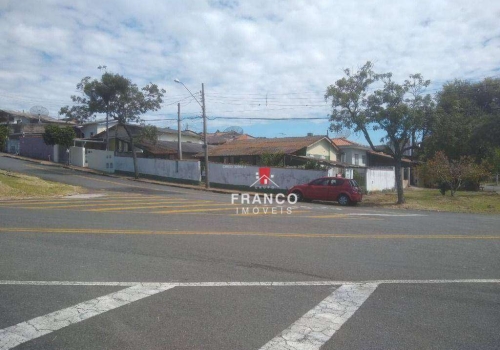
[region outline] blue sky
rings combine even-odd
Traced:
[[[500,2],[496,1],[355,1],[236,0],[176,1],[65,1],[5,0],[0,2],[0,108],[28,111],[34,105],[44,105],[55,118],[60,108],[70,103],[70,95],[76,94],[76,84],[85,76],[99,77],[98,65],[106,65],[108,71],[125,75],[140,86],[153,81],[168,91],[161,111],[148,114],[143,118],[155,125],[176,127],[177,104],[180,100],[184,125],[201,132],[200,107],[183,87],[172,80],[179,78],[196,95],[205,83],[209,132],[237,125],[252,135],[272,137],[304,135],[308,133],[325,134],[329,124],[327,120],[311,120],[271,121],[275,118],[326,118],[330,109],[323,97],[326,87],[342,77],[343,68],[356,69],[369,60],[375,63],[376,72],[393,72],[395,80],[402,80],[412,73],[421,73],[433,82],[428,92],[433,93],[445,82],[456,78],[478,80],[488,76],[499,76],[500,38]],[[245,119],[227,120],[219,117],[256,118],[269,118],[269,121]],[[364,143],[363,136],[350,134],[351,139]]]

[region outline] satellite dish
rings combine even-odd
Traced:
[[[348,129],[343,129],[336,133],[335,133],[333,138],[347,138],[351,135],[351,131]]]
[[[49,113],[48,109],[42,106],[34,106],[30,108],[30,113],[33,117],[34,116],[38,117],[38,121],[39,123],[41,122],[40,117],[46,117],[50,114]]]
[[[231,126],[227,128],[223,131],[227,133],[232,132],[236,132],[236,133],[241,135],[244,132],[242,128],[238,126]]]

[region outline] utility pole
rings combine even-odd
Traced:
[[[203,124],[204,142],[205,162],[205,180],[206,184],[205,184],[207,189],[210,188],[209,179],[209,169],[208,150],[207,135],[206,114],[206,108],[204,90],[204,85],[202,82],[202,108]]]
[[[180,103],[178,103],[178,156],[179,160],[182,160],[182,153],[181,136],[181,127],[180,108]]]
[[[106,102],[106,151],[109,151],[109,96],[108,99]]]

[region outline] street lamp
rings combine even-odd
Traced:
[[[204,142],[203,146],[204,150],[205,166],[205,185],[207,189],[210,188],[209,179],[209,171],[208,150],[207,137],[206,114],[205,102],[204,91],[204,85],[202,82],[202,104],[198,100],[185,85],[185,84],[178,79],[174,79],[174,82],[181,84],[187,90],[200,106],[202,108],[203,126]]]

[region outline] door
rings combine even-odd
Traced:
[[[307,199],[316,200],[326,200],[328,196],[329,183],[329,179],[327,178],[321,178],[313,181],[307,186],[308,190],[306,196]]]
[[[341,179],[330,179],[329,183],[328,190],[327,200],[334,201],[336,201],[340,193],[340,191],[345,180]]]

